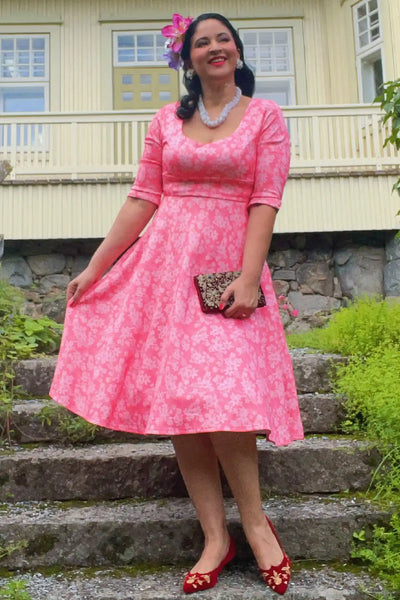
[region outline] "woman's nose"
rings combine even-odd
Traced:
[[[219,44],[217,40],[211,40],[209,48],[209,51],[214,53],[219,51]]]

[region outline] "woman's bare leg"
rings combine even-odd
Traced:
[[[250,432],[235,433],[231,432],[216,432],[209,434],[217,456],[225,474],[238,506],[245,535],[252,549],[259,567],[266,569],[280,564],[283,558],[283,554],[265,518],[262,508],[259,482],[258,459],[255,434]]]
[[[203,552],[198,562],[191,568],[191,572],[206,573],[216,568],[225,556],[229,545],[229,535],[227,529],[225,512],[218,461],[208,433],[174,436],[172,440],[175,450],[180,470],[189,494],[195,507],[205,538],[205,544]]]

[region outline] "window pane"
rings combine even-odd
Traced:
[[[171,100],[171,92],[169,91],[160,91],[159,93],[159,97],[162,102],[170,102]]]
[[[38,51],[33,53],[33,62],[36,64],[44,64],[45,62],[45,56],[44,52],[40,52]]]
[[[118,61],[121,62],[133,62],[135,58],[134,51],[133,49],[129,50],[128,49],[120,50],[118,52]]]
[[[29,72],[29,66],[18,66],[16,70],[16,76],[18,77],[29,78],[30,73]]]
[[[257,80],[256,83],[256,91],[255,96],[261,98],[269,99],[273,100],[282,106],[291,104],[292,100],[290,96],[290,84],[289,80],[284,80],[280,81],[274,80],[266,81],[268,80]]]
[[[271,45],[273,44],[273,33],[271,32],[260,32],[259,35],[259,42],[260,44]]]
[[[133,76],[131,75],[123,75],[122,78],[122,85],[132,85],[133,83]]]
[[[45,110],[45,104],[44,87],[24,87],[5,88],[2,89],[4,112],[40,112]]]
[[[362,33],[366,31],[367,31],[368,27],[368,21],[366,17],[359,22],[359,32]]]
[[[264,60],[266,61],[261,61],[260,66],[260,71],[263,72],[272,72],[273,70],[272,61]]]
[[[272,48],[270,47],[260,47],[260,57],[263,58],[267,58],[271,59],[272,57]]]
[[[287,32],[275,32],[274,36],[274,40],[276,44],[287,44],[288,42]]]
[[[287,61],[277,60],[276,63],[276,70],[279,72],[285,72],[289,70],[288,67]]]
[[[371,15],[370,16],[369,21],[370,19],[370,26],[372,26],[379,23],[379,16],[378,12],[376,12]]]
[[[375,27],[377,28],[371,29],[371,41],[374,41],[380,37],[380,32],[379,27]]]
[[[29,51],[30,44],[29,43],[29,38],[18,38],[16,39],[17,49],[20,50],[27,50]]]
[[[143,85],[151,85],[152,81],[152,76],[148,74],[142,74],[144,75],[140,75],[140,83]]]
[[[141,95],[141,101],[151,101],[152,99],[152,93],[150,92],[141,92],[140,97]]]
[[[244,44],[255,45],[257,44],[257,34],[254,32],[244,32],[242,36],[242,37]]]
[[[45,71],[44,66],[34,66],[33,69],[33,77],[44,77],[45,75]]]
[[[1,49],[4,50],[13,50],[14,48],[14,40],[10,38],[6,38],[1,40]]]
[[[18,64],[29,64],[29,53],[27,52],[19,52],[17,55],[17,60]]]
[[[362,98],[363,102],[373,102],[375,98],[380,92],[380,87],[382,84],[383,80],[382,59],[380,50],[377,51],[361,60],[361,66],[362,88],[363,96]]]
[[[4,66],[1,69],[1,77],[4,78],[12,78],[13,76],[13,69],[12,67]]]
[[[133,35],[119,35],[118,38],[118,47],[121,48],[131,48],[135,46],[135,42],[134,37]]]
[[[44,50],[45,46],[45,42],[44,38],[33,38],[32,41],[32,48],[35,50]]]
[[[275,57],[278,58],[287,58],[288,56],[288,50],[287,46],[279,46],[275,47]]]
[[[2,55],[2,63],[5,64],[9,64],[9,65],[14,63],[14,52],[3,52]]]
[[[371,12],[378,9],[377,2],[377,0],[369,0],[368,4],[369,12]]]
[[[149,34],[141,34],[137,36],[137,44],[139,48],[146,48],[150,47],[153,48],[154,43],[154,39],[153,35]]]
[[[133,101],[133,93],[131,92],[123,92],[122,95],[122,99],[125,103],[126,102],[130,101],[129,102]]]
[[[171,83],[171,79],[170,75],[165,74],[161,74],[160,76],[159,74],[159,84],[166,85],[170,85]]]
[[[138,52],[137,59],[140,62],[152,62],[154,59],[154,53],[153,48],[138,48]]]
[[[256,48],[254,47],[245,47],[245,53],[244,51],[246,62],[249,62],[249,60],[256,58]]]
[[[369,35],[367,31],[366,33],[363,33],[359,38],[359,42],[361,48],[369,43]]]
[[[361,5],[357,10],[357,18],[360,19],[363,17],[365,17],[367,13],[366,5]]]

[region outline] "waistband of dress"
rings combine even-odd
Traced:
[[[174,193],[164,192],[163,195],[163,199],[171,199],[188,198],[188,197],[196,199],[209,200],[221,200],[238,204],[248,205],[249,198],[246,198],[238,196],[234,196],[214,195],[199,193],[186,193],[178,192]]]

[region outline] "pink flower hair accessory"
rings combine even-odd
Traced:
[[[162,28],[161,32],[164,37],[168,38],[165,45],[166,52],[162,57],[168,61],[168,66],[177,70],[184,65],[180,53],[182,49],[186,32],[193,19],[192,17],[185,18],[178,13],[174,13],[172,23],[172,25],[168,25]]]

